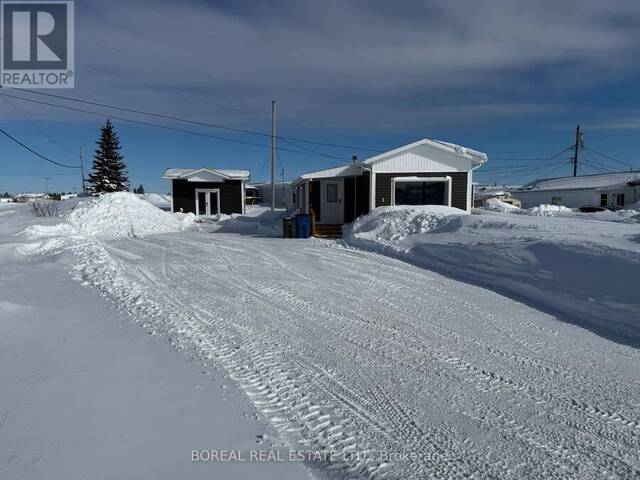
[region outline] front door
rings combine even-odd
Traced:
[[[220,210],[219,195],[219,189],[196,189],[195,197],[196,209],[196,216],[209,216],[218,214]]]
[[[344,223],[344,207],[343,194],[344,188],[343,180],[327,180],[322,182],[323,183],[322,194],[322,223],[329,224],[340,224]]]

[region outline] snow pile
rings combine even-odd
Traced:
[[[503,212],[507,212],[515,210],[519,210],[519,207],[504,202],[497,198],[490,198],[485,201],[484,208],[492,210],[495,210]]]
[[[390,245],[397,241],[416,234],[454,230],[459,224],[458,220],[467,213],[456,208],[434,205],[427,206],[399,206],[379,208],[355,221],[352,225],[346,228],[346,238],[353,242],[362,241],[371,241],[386,245]]]
[[[217,224],[219,228],[215,231],[222,233],[234,233],[246,235],[251,235],[267,237],[282,237],[282,220],[286,214],[285,210],[279,209],[272,212],[267,208],[254,207],[244,215],[232,214],[234,215],[220,215]]]
[[[558,205],[546,204],[542,204],[536,207],[533,207],[524,211],[526,214],[534,216],[554,216],[560,213],[569,213],[573,210],[564,206]]]
[[[145,200],[150,203],[156,207],[161,209],[167,211],[171,209],[171,196],[162,194],[154,193],[150,193],[146,194],[138,194],[139,197]]]
[[[61,236],[66,237],[108,239],[127,237],[135,237],[155,234],[179,232],[184,230],[192,225],[196,216],[192,214],[170,214],[159,209],[134,194],[126,192],[118,192],[103,195],[80,203],[66,215],[63,222],[55,225],[35,225],[25,229],[22,233],[29,238],[56,237]]]
[[[636,211],[640,211],[640,201],[638,201],[636,202],[631,204],[627,204],[624,209]]]
[[[637,223],[631,219],[624,221],[610,211],[604,216],[576,213],[564,207],[544,205],[536,209],[505,212],[478,209],[474,215],[439,215],[413,208],[400,210],[379,209],[360,219],[345,233],[344,242],[351,246],[401,259],[447,276],[499,292],[605,336],[629,344],[640,345],[640,307],[635,286],[640,275],[640,237]],[[593,283],[597,278],[606,278],[607,282]]]

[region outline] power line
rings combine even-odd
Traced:
[[[599,152],[591,148],[589,148],[585,147],[585,149],[600,156],[616,162],[631,168],[634,168],[634,166],[626,162],[617,159],[608,155]]]
[[[228,142],[270,149],[271,147],[267,145],[235,139],[227,138],[190,130],[158,124],[141,120],[136,120],[114,115],[107,115],[107,114],[79,108],[36,100],[4,93],[0,93],[1,95],[20,100],[53,107],[87,114],[101,117],[102,118],[110,118],[130,123],[167,130]],[[335,157],[324,154],[317,153],[317,154],[306,152],[300,150],[284,149],[280,150],[305,155],[316,155],[335,159]]]
[[[42,159],[46,161],[61,167],[68,168],[80,168],[77,166],[73,166],[60,163],[53,160],[37,152],[20,141],[1,128],[0,129],[0,133],[1,133],[25,149]]]
[[[533,165],[515,167],[506,171],[498,172],[497,176],[493,176],[493,181],[500,181],[507,178],[518,179],[525,179],[534,174],[540,175],[543,172],[548,174],[565,166],[565,164],[556,165],[556,161],[549,165],[549,162],[555,160],[560,156],[573,148],[573,146],[570,146],[544,159],[544,162],[539,162]],[[482,169],[478,170],[478,174],[482,173]],[[495,175],[494,171],[487,173]],[[541,163],[543,164],[543,168],[540,167]]]
[[[613,171],[605,165],[601,163],[596,159],[592,156],[591,152],[584,152],[584,157],[588,159],[585,163],[595,170],[599,171],[601,173],[610,173]]]
[[[321,154],[321,153],[315,150],[300,144],[294,143],[293,141],[280,137],[276,137],[281,141],[294,146],[298,148],[301,148],[306,151],[317,154]],[[330,155],[326,155],[326,156],[339,160],[343,160],[343,158]]]
[[[525,170],[537,169],[541,165],[546,165],[553,161],[555,165],[555,161],[559,156],[573,148],[573,146],[570,146],[552,155],[540,159],[540,161],[532,165],[529,161],[523,164],[499,166],[490,166],[479,169],[477,173],[480,174],[484,172],[489,173],[494,173],[494,170],[502,170],[498,173],[506,172],[507,174],[511,172],[517,172]]]
[[[99,102],[92,101],[39,91],[27,89],[16,89],[21,91],[68,101],[105,108],[143,115],[202,126],[264,137],[272,137],[269,133],[237,128],[228,126],[195,120],[164,114],[135,109]],[[339,144],[309,140],[292,137],[275,136],[279,140],[289,140],[297,142],[312,144],[336,148],[367,151],[377,153],[381,151],[357,146]],[[317,154],[327,156],[326,154],[315,152]]]
[[[171,120],[186,123],[231,131],[238,133],[242,133],[266,137],[272,137],[267,133],[231,127],[174,116],[141,110],[98,102],[86,100],[55,94],[26,89],[16,89],[29,93],[78,103],[121,111]]]

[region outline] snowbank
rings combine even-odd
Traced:
[[[149,193],[147,194],[138,194],[139,197],[145,200],[158,208],[162,210],[169,211],[171,208],[171,196],[162,194],[154,193]]]
[[[180,232],[191,226],[195,218],[194,214],[171,214],[161,210],[134,194],[125,192],[107,194],[78,203],[75,207],[64,216],[64,221],[55,225],[35,225],[27,228],[21,233],[29,238],[58,237],[64,237],[110,239],[125,237],[133,237],[165,233]]]
[[[412,235],[454,229],[456,225],[456,220],[461,216],[467,215],[466,211],[444,206],[431,205],[429,206],[396,206],[379,208],[355,221],[352,225],[346,228],[346,237],[350,237],[352,241],[367,240],[389,245],[398,240],[404,239]]]
[[[636,211],[640,211],[640,201],[634,203],[626,205],[625,209],[630,210]]]
[[[505,212],[516,210],[520,210],[519,207],[506,203],[497,198],[490,198],[485,201],[484,207],[487,209],[500,211]]]
[[[536,207],[533,207],[524,211],[526,214],[534,216],[553,216],[559,213],[571,213],[573,210],[567,207],[559,205],[546,204],[542,204]]]
[[[433,208],[381,208],[361,218],[345,231],[344,242],[350,246],[391,256],[460,280],[496,291],[611,339],[640,347],[640,303],[637,296],[637,280],[640,276],[640,249],[637,223],[629,223],[590,216],[586,214],[552,215],[571,211],[565,207],[544,205],[528,213],[478,210],[479,214],[467,215],[454,209],[437,211]]]
[[[282,220],[286,213],[282,208],[271,212],[269,208],[259,207],[255,207],[248,211],[248,215],[240,215],[236,214],[230,215],[219,215],[217,221],[217,232],[224,233],[236,233],[246,235],[251,235],[269,237],[282,237]]]

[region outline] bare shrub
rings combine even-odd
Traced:
[[[58,213],[58,202],[51,200],[42,200],[40,201],[36,201],[31,204],[31,208],[33,213],[38,217],[47,217],[56,216]]]

